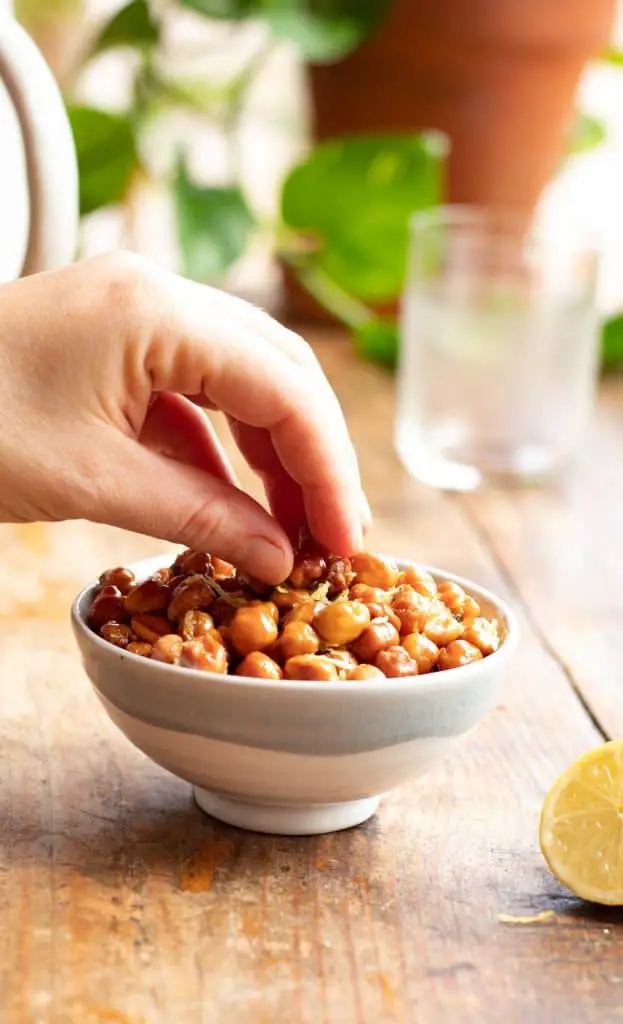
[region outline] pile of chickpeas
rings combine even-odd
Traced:
[[[492,654],[500,644],[498,623],[483,616],[477,601],[454,582],[436,582],[428,572],[412,566],[402,571],[392,559],[368,552],[344,559],[309,546],[299,551],[290,577],[282,586],[268,587],[236,570],[234,566],[206,553],[186,549],[170,566],[139,582],[128,568],[114,568],[102,573],[89,612],[88,623],[105,641],[134,655],[185,668],[255,678],[328,681],[407,677],[460,667]]]

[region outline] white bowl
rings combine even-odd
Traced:
[[[515,617],[504,603],[478,586],[430,567],[435,579],[456,581],[478,600],[485,614],[498,618],[503,639],[498,651],[480,661],[455,669],[410,678],[338,682],[280,681],[224,676],[171,666],[134,655],[103,641],[85,623],[95,584],[83,589],[72,606],[72,624],[87,673],[108,715],[132,743],[155,762],[194,785],[195,798],[202,809],[224,822],[254,831],[286,835],[320,834],[358,825],[374,814],[383,795],[408,779],[421,775],[484,718],[498,698],[519,633]],[[138,578],[144,578],[172,560],[161,556],[131,566]]]

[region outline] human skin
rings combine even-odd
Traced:
[[[31,276],[0,288],[0,522],[54,521],[79,518],[109,524],[214,553],[269,583],[286,578],[292,564],[292,543],[305,523],[317,541],[338,555],[359,550],[370,515],[361,488],[356,456],[338,403],[311,349],[302,339],[244,301],[165,272],[133,254],[116,251],[56,272]],[[263,481],[271,514],[239,488],[232,469],[201,406],[224,411],[241,452]]]

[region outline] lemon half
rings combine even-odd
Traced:
[[[578,759],[557,781],[545,798],[540,821],[539,840],[542,852],[552,873],[578,897],[600,904],[623,905],[623,739],[607,743]]]

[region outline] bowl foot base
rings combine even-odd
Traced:
[[[343,803],[291,806],[249,803],[198,787],[194,787],[195,800],[202,811],[223,822],[250,831],[276,835],[293,836],[318,835],[354,827],[369,819],[377,810],[381,798],[377,796]]]

